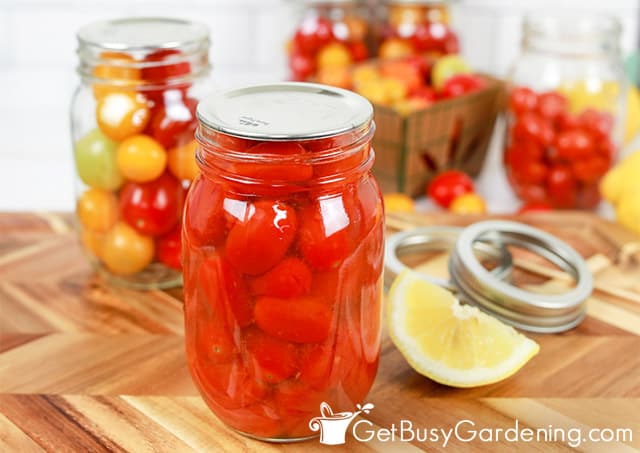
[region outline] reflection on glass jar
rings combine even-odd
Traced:
[[[374,157],[370,144],[374,129],[371,105],[362,97],[347,91],[314,84],[283,83],[227,91],[208,98],[198,107],[198,160],[202,171],[187,198],[184,228],[185,325],[188,362],[193,379],[208,405],[225,424],[242,433],[267,440],[294,440],[313,436],[308,422],[318,414],[320,403],[326,402],[336,411],[352,410],[367,395],[376,374],[380,349],[383,236],[383,208],[378,186],[370,172]]]
[[[203,25],[174,19],[136,18],[93,23],[82,28],[78,33],[81,83],[72,99],[71,122],[77,177],[77,204],[78,226],[84,248],[96,268],[112,282],[136,288],[168,287],[180,285],[180,230],[182,210],[187,187],[199,172],[195,159],[196,144],[194,134],[197,122],[195,117],[196,101],[208,91],[208,29]]]
[[[370,34],[367,11],[355,1],[317,1],[309,4],[289,44],[289,66],[292,80],[303,81],[314,78],[321,83],[348,89],[348,65],[368,59],[369,54]]]
[[[385,20],[381,30],[381,41],[378,51],[378,57],[385,59],[403,58],[414,55],[430,55],[437,56],[459,52],[458,37],[449,25],[449,10],[445,1],[423,0],[388,0],[386,3]]]
[[[511,86],[508,103],[508,125],[504,161],[509,179],[518,197],[527,203],[546,203],[556,208],[594,208],[600,200],[598,185],[600,179],[613,164],[620,143],[626,84],[619,48],[620,26],[616,20],[606,17],[568,17],[530,16],[525,21],[522,54],[513,67],[510,77]]]

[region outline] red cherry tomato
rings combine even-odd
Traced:
[[[545,181],[547,173],[547,166],[539,160],[534,159],[529,155],[521,151],[517,148],[511,148],[507,158],[514,180],[519,184],[537,184],[542,183]]]
[[[568,167],[560,165],[556,165],[551,168],[547,176],[547,193],[551,202],[555,207],[562,208],[569,208],[574,206],[575,204],[577,193],[576,181],[572,173]]]
[[[437,98],[437,93],[432,87],[423,85],[419,87],[413,91],[411,97],[413,98],[422,99],[430,103],[436,102]]]
[[[289,57],[289,67],[292,73],[293,79],[297,81],[305,81],[315,73],[316,69],[316,61],[315,57],[301,52],[292,52]]]
[[[411,38],[411,42],[416,49],[421,52],[431,52],[444,54],[457,53],[459,50],[459,42],[457,37],[453,31],[444,24],[436,22],[423,22],[417,25],[414,33]]]
[[[515,184],[514,189],[519,198],[528,203],[538,203],[543,202],[547,199],[547,195],[546,186],[538,185],[523,185]]]
[[[196,99],[190,98],[183,99],[181,98],[166,103],[157,109],[153,115],[148,128],[150,134],[167,150],[174,147],[181,138],[185,143],[193,139],[193,134],[196,127],[196,120],[195,113],[198,102]]]
[[[284,299],[268,297],[261,297],[256,300],[254,312],[255,321],[258,327],[270,335],[285,341],[300,343],[321,343],[327,338],[331,327],[332,313],[331,305],[317,298],[305,296],[294,299]]]
[[[333,345],[327,344],[308,344],[300,348],[299,357],[299,380],[304,383],[316,389],[321,390],[330,385],[329,378],[332,368],[334,356],[334,350]]]
[[[438,174],[431,182],[428,187],[427,195],[440,206],[447,208],[455,198],[463,194],[475,191],[473,182],[469,176],[462,172],[457,170],[450,170]]]
[[[356,62],[362,61],[367,59],[369,54],[367,47],[364,42],[360,41],[355,41],[348,44],[349,50],[351,54],[353,61]]]
[[[614,119],[610,113],[606,112],[601,112],[594,109],[587,109],[578,116],[578,120],[585,130],[597,139],[607,139],[610,135],[613,127]]]
[[[144,235],[159,236],[169,232],[177,223],[182,213],[184,194],[182,185],[176,178],[165,172],[155,180],[144,183],[131,182],[126,183],[121,192],[120,199],[120,206],[123,219],[138,232]]]
[[[179,51],[174,49],[162,49],[153,52],[145,57],[145,62],[150,63],[160,63],[162,64],[152,65],[142,68],[141,73],[141,77],[146,83],[160,85],[166,84],[173,79],[191,74],[190,62],[182,61],[174,63],[162,63],[166,60],[177,59],[182,55]],[[145,96],[158,104],[162,104],[167,92],[177,92],[185,95],[190,83],[187,82],[178,84],[173,83],[165,89],[153,89],[144,91]]]
[[[298,247],[303,257],[313,268],[321,271],[328,270],[338,267],[349,254],[354,246],[350,232],[354,220],[348,216],[354,212],[347,205],[349,201],[339,195],[335,197],[322,199],[300,212],[300,229],[298,237]]]
[[[316,52],[322,47],[330,43],[334,38],[332,30],[332,24],[328,19],[321,17],[310,17],[303,20],[299,26],[294,36],[295,45],[303,52],[307,54],[312,54]]]
[[[256,295],[263,295],[284,298],[292,298],[308,294],[311,288],[312,274],[308,267],[302,260],[292,257],[284,259],[272,269],[264,274],[253,279],[250,283],[251,292]]]
[[[594,155],[586,158],[574,160],[571,164],[574,175],[577,180],[587,184],[594,184],[606,173],[609,167],[609,163],[607,159],[600,156]]]
[[[155,250],[158,261],[170,267],[178,270],[182,270],[181,257],[181,225],[177,224],[170,232],[158,238],[156,242],[156,246]]]
[[[509,109],[517,116],[519,116],[526,112],[530,112],[536,109],[538,98],[534,91],[526,87],[516,87],[511,92],[509,96]]]
[[[482,89],[486,84],[484,80],[480,76],[472,74],[457,74],[446,80],[441,91],[441,96],[446,99],[456,97]]]
[[[548,212],[553,210],[553,207],[549,203],[543,202],[530,202],[532,203],[527,203],[521,206],[517,213],[522,214],[533,212]]]
[[[243,219],[237,221],[228,234],[226,245],[226,255],[231,264],[242,273],[252,275],[259,275],[271,269],[283,259],[296,235],[298,221],[294,210],[282,202],[258,201],[250,206]]]
[[[249,356],[254,368],[254,373],[257,379],[261,381],[273,384],[278,383],[290,377],[297,371],[296,362],[296,348],[294,344],[280,340],[269,335],[256,328],[252,328],[247,331],[245,335],[246,346]]]
[[[596,207],[601,200],[600,192],[598,184],[593,184],[589,185],[585,185],[580,188],[578,192],[577,201],[577,207],[583,209],[592,209]]]
[[[550,123],[538,115],[534,113],[527,112],[518,118],[512,130],[512,135],[514,139],[520,141],[537,143],[544,147],[548,146],[554,141],[554,130]]]
[[[551,121],[554,121],[566,113],[568,109],[568,101],[564,96],[554,91],[541,93],[538,97],[537,112],[544,118]]]
[[[570,130],[565,132],[561,132],[556,138],[555,147],[558,159],[561,159],[569,162],[584,158],[590,155],[594,152],[594,144],[590,135],[582,130]]]
[[[224,213],[224,199],[223,190],[220,185],[214,183],[207,178],[201,177],[194,182],[193,186],[189,192],[187,204],[185,210],[185,223],[190,227],[186,230],[189,232],[188,239],[195,247],[202,247],[207,245],[216,246],[221,244],[225,237],[226,220]],[[206,209],[201,208],[206,205]]]

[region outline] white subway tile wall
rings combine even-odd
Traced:
[[[78,79],[75,73],[77,63],[75,31],[81,26],[95,20],[126,16],[170,16],[202,21],[210,27],[212,40],[211,59],[213,67],[212,79],[216,87],[224,87],[248,83],[282,80],[286,77],[285,41],[292,31],[303,3],[298,0],[0,0],[0,200],[0,210],[72,210],[74,203],[74,178],[69,130],[69,103]],[[461,38],[465,56],[478,69],[503,76],[519,49],[521,17],[527,10],[582,8],[591,11],[616,14],[625,26],[624,47],[627,51],[637,46],[640,0],[492,0],[458,0],[453,7],[454,24]],[[490,195],[505,192],[494,187],[499,178],[484,178],[493,185],[483,189]],[[497,211],[504,210],[508,203],[497,198],[489,204]],[[486,170],[489,174],[499,172],[496,164]]]

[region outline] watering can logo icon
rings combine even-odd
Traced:
[[[327,445],[337,445],[344,444],[346,432],[353,419],[361,413],[368,414],[375,406],[370,403],[365,403],[364,405],[356,404],[357,411],[353,412],[343,412],[333,413],[332,408],[325,402],[320,403],[320,410],[321,416],[312,418],[309,423],[309,428],[314,432],[320,430],[320,443]]]

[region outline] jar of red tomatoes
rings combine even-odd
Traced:
[[[380,351],[383,239],[383,210],[379,188],[370,172],[374,157],[370,142],[374,131],[371,103],[355,93],[323,85],[289,82],[223,91],[202,101],[198,108],[198,162],[202,172],[187,196],[183,234],[186,350],[191,376],[210,409],[228,426],[241,433],[264,440],[293,441],[314,435],[309,423],[319,412],[321,403],[326,403],[336,412],[353,410],[368,393],[376,373]]]
[[[572,17],[535,15],[525,18],[522,53],[511,71],[504,161],[509,179],[516,195],[526,203],[541,203],[563,209],[595,207],[599,202],[598,182],[614,162],[621,138],[621,122],[623,118],[626,83],[619,45],[621,28],[617,21],[607,17]]]
[[[140,289],[175,286],[181,284],[180,241],[181,214],[187,187],[199,172],[195,159],[195,111],[198,99],[208,91],[208,30],[204,25],[175,19],[137,18],[97,22],[81,28],[78,33],[80,65],[77,69],[82,81],[73,97],[71,109],[71,128],[77,174],[77,222],[83,248],[98,271],[112,282]]]
[[[352,64],[367,59],[369,55],[370,35],[368,12],[359,2],[346,0],[318,1],[307,1],[306,8],[289,44],[289,66],[292,80],[304,81],[314,77],[318,82],[340,87],[348,87],[349,83],[348,67]]]
[[[385,59],[391,59],[426,54],[434,56],[438,56],[459,52],[459,42],[456,34],[449,25],[449,9],[446,1],[428,0],[386,0],[385,5],[385,20],[380,32],[381,36],[381,42],[378,51],[378,57]]]

